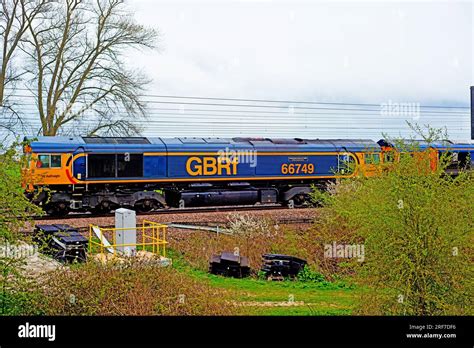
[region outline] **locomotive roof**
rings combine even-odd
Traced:
[[[228,148],[232,149],[266,151],[308,151],[337,152],[380,151],[380,146],[394,146],[382,139],[377,143],[368,139],[311,139],[289,138],[204,138],[191,137],[171,138],[147,137],[79,137],[57,136],[39,136],[39,137],[24,138],[32,141],[31,145],[34,151],[39,153],[56,152],[76,152],[81,146],[86,151],[120,152],[124,151],[139,152],[147,151],[151,152],[176,151],[216,151]],[[431,143],[419,140],[415,140],[421,148],[431,147],[450,150],[450,148],[472,150],[474,146],[474,142],[452,142],[448,141]]]
[[[380,147],[374,141],[367,139],[311,139],[289,138],[245,138],[241,137],[231,138],[206,138],[190,137],[170,138],[148,137],[79,137],[57,136],[41,136],[34,138],[35,137],[25,138],[32,140],[32,146],[35,151],[40,152],[49,152],[53,151],[64,152],[74,151],[79,147],[92,150],[105,149],[117,149],[115,150],[133,149],[138,150],[145,149],[150,151],[167,149],[171,151],[178,150],[220,149],[223,147],[263,150],[267,151],[274,150],[297,150],[320,151],[362,151],[367,150],[376,151],[380,151]]]

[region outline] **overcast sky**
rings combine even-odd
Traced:
[[[473,3],[469,1],[423,2],[414,3],[386,1],[369,2],[311,1],[177,1],[135,0],[129,2],[140,22],[158,28],[161,34],[160,52],[141,52],[130,56],[134,66],[143,68],[154,80],[149,93],[156,94],[194,96],[373,103],[410,102],[425,105],[448,105],[469,106],[469,87],[473,82]],[[357,119],[334,115],[335,124],[343,130],[319,132],[320,128],[291,114],[294,125],[282,125],[268,118],[255,117],[255,127],[251,128],[247,119],[242,119],[246,126],[228,125],[223,128],[213,118],[199,117],[199,123],[186,128],[188,117],[158,116],[164,122],[157,128],[149,129],[152,133],[158,130],[170,135],[190,135],[203,134],[211,136],[249,135],[294,136],[301,131],[306,136],[323,137],[328,134],[362,136],[364,132],[344,126],[357,124],[362,127],[392,125],[391,131],[403,127],[404,120]],[[467,109],[463,115],[448,115],[450,120],[444,124],[442,118],[430,118],[422,113],[418,123],[451,126],[450,134],[458,138],[469,138]],[[384,129],[371,129],[371,135],[376,139]]]
[[[410,3],[404,2],[274,1],[177,1],[135,0],[130,2],[140,22],[160,28],[162,53],[141,54],[134,56],[134,61],[146,67],[155,81],[153,90],[157,93],[263,98],[310,99],[367,101],[400,100],[406,101],[466,104],[468,99],[466,89],[472,80],[473,47],[472,2],[428,2]]]

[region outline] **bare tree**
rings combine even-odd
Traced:
[[[24,127],[24,122],[18,113],[15,109],[15,105],[9,101],[9,96],[13,94],[15,84],[20,78],[23,72],[21,69],[16,69],[13,63],[13,60],[20,44],[28,29],[28,22],[27,18],[32,19],[36,18],[41,12],[47,10],[47,0],[1,0],[0,11],[0,36],[1,46],[0,69],[0,128],[13,133],[18,126]],[[5,92],[7,87],[9,87],[9,93]]]
[[[70,132],[77,133],[100,134],[118,132],[129,135],[138,133],[139,129],[134,121],[139,117],[144,117],[145,105],[139,97],[144,88],[150,81],[137,71],[129,69],[124,65],[124,53],[130,49],[154,48],[157,38],[157,32],[136,23],[122,0],[66,0],[53,4],[49,12],[40,18],[28,18],[28,28],[29,34],[23,49],[29,60],[27,71],[32,83],[30,89],[35,96],[43,135],[55,135],[59,132],[67,132],[67,125]]]

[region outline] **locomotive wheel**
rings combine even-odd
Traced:
[[[140,212],[149,212],[159,207],[158,202],[154,201],[156,200],[144,199],[146,200],[137,201],[134,207],[135,207],[136,210]]]
[[[294,207],[302,207],[308,204],[309,202],[309,195],[305,194],[299,194],[293,197],[294,204]]]
[[[93,210],[94,213],[97,214],[107,214],[111,212],[111,203],[108,201],[102,201],[101,203],[96,206]]]
[[[69,207],[67,202],[58,202],[54,203],[50,203],[46,208],[46,211],[48,215],[56,217],[63,217],[69,214]]]

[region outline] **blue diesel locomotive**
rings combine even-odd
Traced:
[[[206,138],[98,137],[70,137],[57,136],[35,138],[25,150],[30,157],[29,166],[23,172],[25,185],[32,198],[50,214],[63,215],[71,211],[107,212],[121,206],[132,207],[140,211],[148,211],[156,208],[227,205],[243,205],[262,203],[279,203],[299,206],[305,203],[311,190],[311,184],[323,186],[329,181],[355,176],[354,166],[365,175],[373,175],[382,160],[380,145],[370,140],[326,140],[247,138]]]

